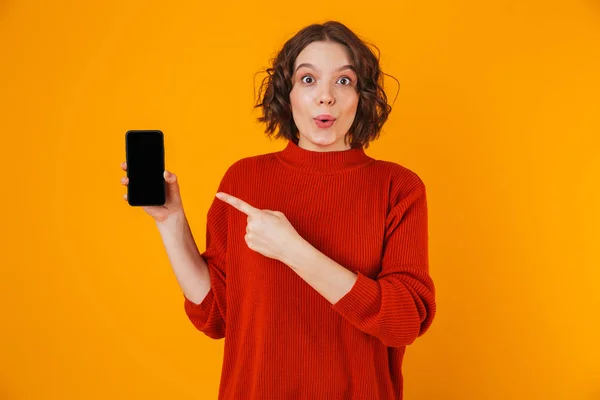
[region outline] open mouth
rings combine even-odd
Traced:
[[[332,126],[334,124],[335,120],[333,119],[326,120],[322,119],[314,119],[316,125],[321,128],[328,128]]]

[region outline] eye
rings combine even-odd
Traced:
[[[344,76],[345,77],[341,77],[340,80],[345,79],[349,82],[347,84],[343,84],[343,86],[347,86],[351,85],[352,81],[353,80],[348,77]],[[313,79],[312,76],[308,75],[304,75],[303,77],[302,75],[301,81],[305,83],[313,83],[311,82],[307,82],[303,79],[305,78],[308,78],[312,80]]]

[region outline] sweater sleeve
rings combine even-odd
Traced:
[[[428,254],[428,223],[425,185],[421,182],[419,186],[413,189],[392,207],[386,218],[384,247],[382,259],[381,270],[375,280],[357,271],[358,278],[351,290],[331,306],[361,331],[379,338],[387,347],[398,347],[411,344],[420,336],[426,332],[432,323],[436,310],[434,283],[429,275]]]
[[[201,303],[197,304],[191,301],[184,294],[184,309],[189,319],[197,329],[213,339],[225,338],[226,312],[226,265],[228,222],[228,207],[226,203],[214,198],[207,214],[206,233],[206,249],[201,255],[207,264],[210,275],[211,289]],[[229,170],[224,176],[217,191],[229,192],[229,187],[226,180]]]

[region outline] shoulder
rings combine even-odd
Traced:
[[[275,159],[275,153],[254,155],[241,158],[232,163],[226,170],[223,176],[223,182],[240,181],[245,181],[247,176],[254,174],[258,171],[265,171],[264,167]]]
[[[392,161],[382,160],[377,160],[372,166],[378,170],[372,175],[379,175],[381,180],[382,190],[386,191],[389,204],[388,209],[398,206],[403,208],[416,200],[426,198],[426,188],[423,180],[417,172],[401,164]]]
[[[392,161],[382,160],[376,160],[374,165],[386,178],[391,188],[398,190],[407,191],[409,192],[415,189],[425,188],[424,182],[418,173],[401,164]]]

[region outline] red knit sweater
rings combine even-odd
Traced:
[[[206,250],[202,255],[210,270],[211,290],[199,305],[184,297],[185,312],[195,327],[213,339],[225,338],[224,355],[218,400],[345,400],[402,400],[403,382],[401,369],[405,348],[430,327],[436,311],[433,282],[429,274],[427,205],[425,185],[414,172],[396,163],[371,158],[361,149],[330,152],[319,152],[303,149],[290,140],[282,151],[244,158],[234,163],[225,173],[218,189],[241,199],[258,208],[281,211],[302,237],[324,254],[358,275],[358,279],[350,291],[333,305],[285,264],[252,251],[245,242],[247,215],[215,197],[207,215]]]

